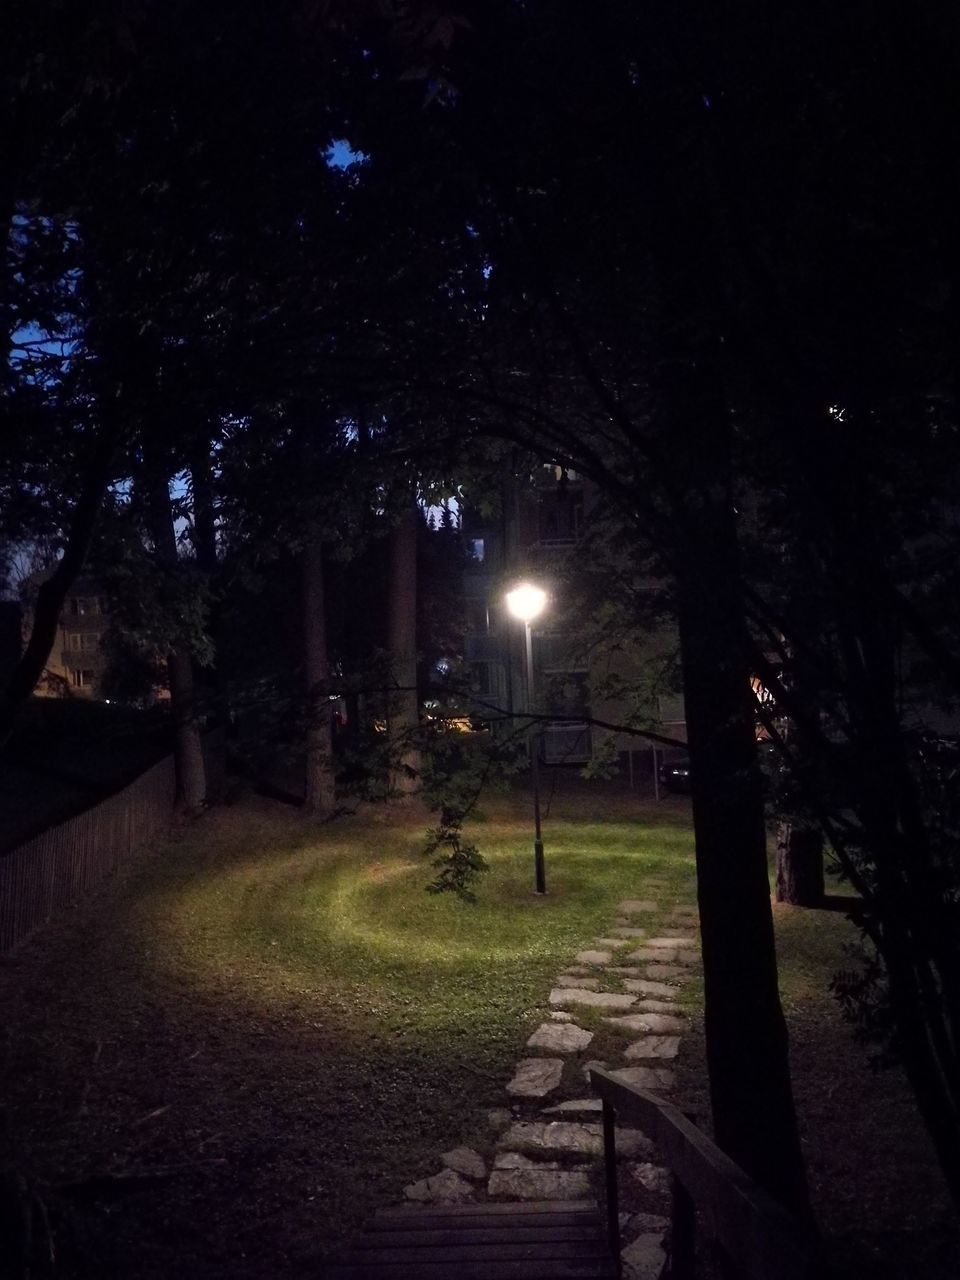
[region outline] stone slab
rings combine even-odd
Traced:
[[[638,1012],[651,1013],[655,1013],[676,1014],[677,1007],[674,1002],[660,999],[653,999],[645,998],[639,1000],[635,1007]]]
[[[518,1200],[581,1200],[590,1196],[590,1181],[587,1172],[581,1169],[569,1170],[547,1170],[540,1168],[495,1169],[488,1181],[488,1193],[490,1197],[501,1197]]]
[[[630,953],[627,958],[634,962],[673,962],[676,954],[674,950],[656,949],[646,945]]]
[[[523,1154],[528,1157],[577,1157],[588,1160],[603,1153],[603,1137],[602,1124],[595,1122],[558,1121],[523,1121],[514,1123],[499,1139],[498,1147]],[[617,1150],[619,1159],[652,1154],[653,1144],[639,1129],[617,1128]]]
[[[622,984],[627,991],[640,995],[665,999],[674,999],[678,992],[676,987],[665,983],[643,978],[625,978]]]
[[[660,981],[672,978],[685,978],[689,976],[686,968],[681,965],[666,963],[656,963],[647,966],[645,973],[650,980]]]
[[[695,939],[689,936],[680,935],[671,937],[664,936],[647,939],[647,947],[675,949],[683,946],[692,947],[696,945]]]
[[[622,937],[601,937],[594,940],[599,946],[604,948],[615,949],[629,945],[629,939]]]
[[[627,915],[646,913],[654,913],[658,911],[658,905],[655,901],[648,899],[628,899],[622,901],[618,904],[616,909],[622,914]]]
[[[619,936],[626,939],[635,938],[641,938],[646,936],[646,930],[638,927],[618,926],[612,931]]]
[[[664,1234],[669,1228],[670,1222],[668,1218],[662,1215],[642,1211],[634,1214],[626,1214],[627,1220],[621,1228],[622,1234],[631,1235],[636,1232]]]
[[[441,1155],[441,1161],[448,1168],[471,1180],[484,1180],[487,1176],[487,1170],[485,1162],[478,1152],[468,1147],[457,1147]]]
[[[611,952],[607,950],[600,950],[588,949],[577,953],[575,958],[578,963],[583,965],[598,966],[609,964],[613,957]]]
[[[405,1199],[418,1202],[445,1203],[456,1203],[473,1199],[473,1187],[469,1182],[453,1169],[447,1168],[440,1173],[411,1184],[404,1188]]]
[[[630,1172],[633,1178],[648,1191],[665,1194],[670,1194],[670,1175],[668,1169],[649,1162],[644,1162],[632,1166]]]
[[[700,956],[698,952],[690,950],[681,950],[676,952],[675,959],[678,964],[689,966],[698,964],[700,960]]]
[[[603,992],[568,988],[556,988],[549,993],[550,1006],[579,1005],[602,1009],[626,1009],[635,1004],[637,996],[632,994]]]
[[[608,1065],[606,1061],[598,1060],[589,1060],[583,1064],[583,1072],[584,1078],[590,1085],[590,1072],[591,1068],[597,1068],[606,1069]]]
[[[673,1088],[675,1077],[673,1071],[667,1068],[657,1067],[636,1066],[618,1069],[612,1072],[614,1076],[635,1087],[653,1092],[664,1092]]]
[[[624,1052],[624,1057],[629,1060],[644,1059],[671,1059],[676,1057],[679,1051],[680,1037],[675,1035],[646,1035],[631,1044]]]
[[[509,1095],[516,1097],[543,1097],[559,1086],[563,1069],[563,1060],[552,1058],[530,1058],[520,1060],[517,1064],[514,1075],[506,1088]]]
[[[621,1250],[621,1280],[660,1280],[666,1260],[666,1255],[663,1245],[663,1232],[640,1234]]]
[[[594,1097],[578,1099],[570,1099],[558,1104],[544,1108],[542,1114],[546,1115],[555,1114],[593,1114],[602,1112],[602,1099]]]
[[[561,973],[556,980],[558,986],[566,988],[592,989],[595,990],[599,988],[600,984],[600,979],[596,977],[588,977]]]
[[[541,1049],[557,1053],[577,1053],[586,1050],[593,1038],[593,1034],[571,1022],[567,1023],[546,1022],[541,1024],[530,1037],[527,1042],[527,1048]]]
[[[633,1013],[628,1015],[605,1017],[604,1021],[625,1031],[656,1035],[672,1035],[684,1032],[688,1027],[686,1019],[676,1015],[657,1013]]]
[[[559,1010],[554,1010],[549,1013],[550,1020],[559,1023],[568,1023],[573,1021],[573,1015],[565,1011]]]

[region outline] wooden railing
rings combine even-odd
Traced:
[[[173,756],[166,757],[108,799],[14,848],[0,854],[0,955],[20,946],[59,909],[74,903],[121,866],[139,848],[168,831],[175,798],[175,772]],[[215,795],[223,782],[224,732],[216,728],[204,737],[204,754],[207,767],[208,795]]]
[[[723,1261],[723,1274],[745,1280],[820,1280],[823,1272],[815,1243],[803,1225],[757,1184],[671,1103],[619,1080],[608,1071],[592,1067],[590,1074],[591,1087],[602,1098],[608,1231],[615,1256],[620,1257],[619,1216],[615,1127],[619,1119],[635,1125],[656,1145],[671,1174],[672,1210],[671,1217],[670,1280],[694,1280],[698,1216]]]

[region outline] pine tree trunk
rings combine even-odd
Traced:
[[[417,737],[419,726],[419,704],[417,670],[417,555],[419,511],[415,501],[410,506],[391,533],[390,548],[389,621],[389,651],[393,686],[388,717],[392,790],[408,796],[419,789],[421,761]]]
[[[803,907],[820,907],[824,902],[824,866],[822,833],[817,829],[783,822],[779,825],[777,837],[775,901]]]
[[[319,537],[312,537],[304,551],[302,569],[304,667],[307,707],[305,794],[304,806],[308,813],[317,816],[328,816],[335,808],[335,784],[332,749],[332,730],[329,699],[330,673],[327,646],[323,547]]]
[[[188,653],[172,652],[167,657],[168,676],[175,727],[175,757],[177,784],[177,804],[189,813],[199,812],[206,804],[206,770],[199,722],[196,713],[194,676],[192,660]]]
[[[206,773],[202,746],[201,729],[197,713],[191,655],[185,641],[166,656],[172,711],[175,728],[175,756],[177,787],[176,805],[188,812],[198,812],[206,803]],[[179,563],[168,478],[164,472],[159,471],[149,480],[148,503],[150,526],[157,562],[168,569]]]

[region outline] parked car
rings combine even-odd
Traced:
[[[671,792],[683,794],[689,794],[691,789],[691,772],[689,754],[673,751],[660,759],[658,765],[658,777],[660,786]]]

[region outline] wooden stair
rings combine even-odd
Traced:
[[[406,1207],[380,1210],[368,1223],[348,1254],[324,1273],[326,1280],[613,1280],[619,1273],[597,1206],[589,1201],[550,1201],[456,1206]]]

